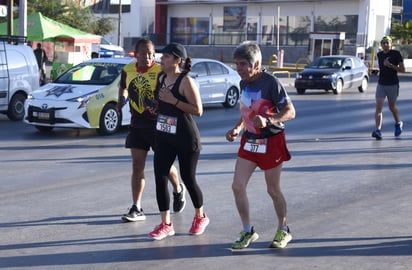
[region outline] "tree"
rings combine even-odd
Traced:
[[[77,1],[65,1],[67,3],[61,3],[64,1],[57,0],[50,0],[46,1],[42,0],[31,0],[27,2],[27,13],[30,14],[36,12],[41,12],[45,16],[61,23],[66,24],[74,28],[90,33],[98,35],[105,35],[114,30],[112,23],[110,18],[104,18],[98,19],[88,7],[80,7],[77,3]],[[18,12],[16,12],[15,18],[18,18]],[[0,18],[0,21],[7,21],[3,18]]]
[[[112,20],[111,18],[104,17],[97,20],[95,24],[96,28],[94,32],[94,34],[101,35],[105,35],[110,32],[113,31],[113,27]]]
[[[403,23],[402,23],[398,20],[394,19],[391,26],[390,35],[391,36],[400,41],[400,44],[405,45],[410,44],[412,41],[412,21],[407,21]]]

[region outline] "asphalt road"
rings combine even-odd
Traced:
[[[372,78],[368,92],[360,93],[355,89],[346,90],[340,95],[318,91],[309,91],[304,95],[297,95],[292,87],[287,87],[297,110],[297,118],[287,123],[288,144],[293,159],[283,165],[282,186],[288,205],[288,222],[294,238],[286,249],[276,250],[266,248],[274,235],[276,222],[273,209],[265,188],[262,171],[255,171],[249,186],[249,197],[253,224],[260,235],[259,240],[243,251],[234,253],[229,248],[241,229],[230,188],[238,143],[225,142],[224,134],[239,117],[238,109],[225,109],[219,106],[207,106],[202,117],[197,119],[202,137],[203,147],[198,168],[198,180],[204,192],[205,208],[211,222],[204,235],[197,237],[189,236],[188,232],[194,212],[188,196],[189,203],[183,213],[171,216],[175,225],[176,235],[160,241],[148,240],[147,235],[160,220],[155,199],[155,189],[151,154],[148,159],[146,174],[147,182],[143,200],[143,207],[147,215],[147,221],[125,224],[119,219],[131,204],[130,185],[131,162],[129,152],[123,147],[126,129],[114,136],[100,137],[94,131],[57,129],[50,134],[42,134],[21,122],[12,122],[0,115],[0,269],[363,269],[410,269],[412,250],[411,154],[412,150],[412,91],[412,76],[402,76],[401,95],[398,104],[405,130],[400,138],[393,138],[393,119],[385,105],[383,140],[377,141],[370,137],[374,126],[374,92],[377,78]],[[291,80],[281,78],[288,86]]]

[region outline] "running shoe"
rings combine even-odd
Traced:
[[[372,132],[372,137],[376,138],[376,140],[380,140],[382,139],[382,135],[380,130],[376,130]]]
[[[242,249],[248,247],[251,242],[255,242],[259,237],[259,235],[254,231],[254,227],[253,226],[251,232],[242,231],[241,230],[240,235],[232,245],[232,249]]]
[[[168,236],[172,236],[175,235],[175,230],[174,232],[173,224],[168,225],[163,222],[162,223],[155,227],[153,231],[149,233],[149,237],[156,240],[161,240]]]
[[[210,221],[206,214],[204,212],[204,217],[199,217],[195,216],[193,220],[192,225],[190,229],[189,233],[193,235],[199,235],[203,234]]]
[[[403,123],[401,120],[399,123],[395,124],[395,127],[394,136],[396,136],[396,137],[401,135],[403,128]]]
[[[180,213],[184,210],[186,203],[185,195],[186,191],[186,189],[185,187],[182,183],[180,184],[181,188],[181,192],[177,193],[173,192],[173,211],[176,213]]]
[[[142,221],[146,219],[146,217],[142,209],[138,210],[136,205],[133,205],[130,209],[128,213],[123,215],[122,218],[123,221],[128,222]]]
[[[292,236],[288,227],[287,231],[283,230],[279,230],[277,231],[275,236],[269,247],[272,248],[282,248],[286,247],[288,243],[292,240]]]

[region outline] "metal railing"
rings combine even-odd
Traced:
[[[243,41],[248,40],[255,40],[262,46],[277,46],[279,42],[279,46],[309,46],[309,33],[290,33],[280,34],[278,39],[277,35],[267,34],[250,34],[239,32],[231,32],[229,33],[207,34],[208,33],[195,34],[197,33],[187,34],[157,33],[149,36],[157,45],[164,45],[169,42],[177,42],[186,45],[193,45],[214,46],[225,45],[223,46],[237,45]],[[346,34],[345,44],[349,45],[353,45],[357,44],[357,39],[356,34]]]

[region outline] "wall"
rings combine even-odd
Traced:
[[[190,46],[185,46],[187,50],[188,56],[196,58],[209,58],[219,60],[225,62],[233,62],[232,56],[235,46],[209,46],[205,47],[201,46],[192,46],[188,45]],[[307,46],[290,46],[288,47],[281,47],[280,49],[284,50],[284,63],[295,64],[298,59],[303,57],[307,57],[308,50]],[[268,65],[270,58],[273,54],[277,54],[277,48],[274,46],[261,46],[262,56],[262,61],[264,65]],[[356,46],[346,46],[344,49],[344,54],[351,55],[356,55]]]
[[[363,44],[363,35],[366,33],[368,37],[367,43],[373,44],[373,40],[380,40],[381,36],[389,31],[391,8],[391,0],[335,0],[312,2],[314,1],[277,1],[252,4],[251,1],[244,2],[234,1],[213,1],[217,4],[202,4],[202,2],[192,4],[193,1],[169,0],[170,3],[175,2],[180,4],[174,4],[168,5],[168,15],[167,22],[172,17],[187,17],[188,15],[202,17],[209,17],[213,19],[214,16],[223,16],[223,6],[234,5],[248,5],[248,16],[276,16],[278,5],[280,8],[280,16],[315,16],[324,14],[333,15],[339,15],[343,14],[359,16],[358,29],[359,40],[356,41],[360,44]],[[155,0],[141,0],[137,1],[132,1],[131,13],[122,15],[122,24],[123,46],[126,51],[133,49],[136,38],[146,33],[150,26],[151,19],[155,12]],[[188,46],[188,50],[196,57],[201,56],[220,59],[230,59],[234,46],[224,46],[220,47],[206,46]],[[307,46],[301,47],[293,47],[279,48],[285,50],[285,62],[293,62],[307,53]],[[276,51],[276,47],[261,47],[265,58],[269,58],[271,54]],[[356,51],[356,47],[346,46],[345,53],[354,55]],[[108,39],[117,44],[117,31],[110,34]],[[170,24],[168,30],[170,33]]]

